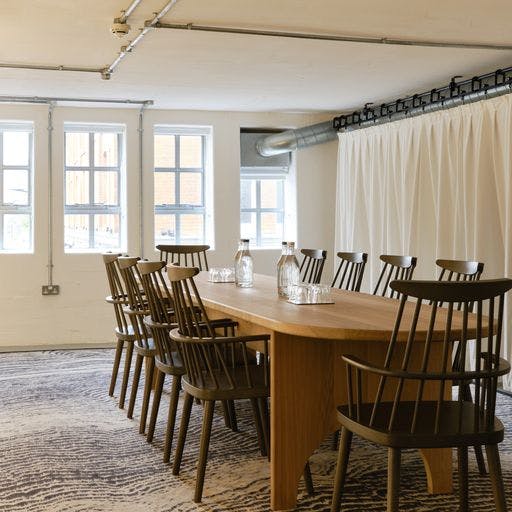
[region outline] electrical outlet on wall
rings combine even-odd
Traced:
[[[42,288],[42,295],[59,295],[60,291],[60,289],[59,285],[43,285]]]

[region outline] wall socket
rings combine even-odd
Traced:
[[[60,291],[60,289],[59,285],[43,285],[42,288],[42,295],[59,295]]]

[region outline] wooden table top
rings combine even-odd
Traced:
[[[279,297],[277,293],[277,283],[275,277],[257,274],[254,277],[254,286],[250,288],[238,288],[232,283],[212,283],[208,281],[208,272],[202,272],[194,279],[204,304],[228,316],[233,316],[271,330],[297,336],[322,339],[356,340],[389,342],[390,337],[395,321],[399,303],[396,299],[385,298],[364,293],[333,289],[334,304],[309,305],[294,305]],[[417,337],[425,336],[430,318],[431,306],[423,305],[418,324]],[[406,307],[402,321],[403,333],[399,338],[405,339],[413,313],[414,305],[411,301]],[[437,338],[441,339],[446,320],[446,308],[439,308],[436,323]],[[461,313],[453,311],[453,329],[455,336],[461,325]],[[470,317],[467,334],[471,335],[474,320]]]

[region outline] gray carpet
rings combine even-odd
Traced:
[[[173,476],[169,466],[162,462],[163,432],[168,399],[165,394],[154,441],[150,446],[138,432],[139,397],[134,420],[128,420],[113,398],[108,397],[107,391],[113,352],[106,350],[79,350],[0,354],[0,511],[5,512],[67,511],[158,512],[213,512],[236,511],[265,512],[269,510],[269,470],[267,461],[259,455],[250,408],[241,403],[236,406],[241,433],[234,433],[226,429],[220,416],[215,416],[203,502],[199,506],[192,502],[201,414],[199,407],[194,406],[181,475]],[[343,511],[385,511],[386,475],[386,451],[355,438]],[[403,455],[400,508],[404,511],[457,511],[457,495],[428,496],[422,462],[415,451]],[[312,498],[306,495],[301,483],[298,511],[328,511],[336,456],[326,441],[310,461],[317,493]],[[489,478],[479,476],[472,454],[470,460],[471,511],[494,511]],[[501,447],[502,462],[510,507],[512,507],[512,437],[508,437]],[[498,413],[510,429],[512,416],[512,398],[499,396]]]

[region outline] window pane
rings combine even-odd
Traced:
[[[89,203],[89,171],[66,171],[66,205],[85,204]]]
[[[3,217],[3,227],[4,231],[3,248],[7,250],[26,250],[30,249],[31,228],[30,223],[30,215],[26,214],[5,214]]]
[[[191,205],[200,206],[203,204],[202,199],[202,173],[197,172],[193,173],[190,172],[186,173],[182,172],[180,175],[180,204],[185,205]]]
[[[65,150],[66,154],[66,166],[70,167],[74,166],[89,167],[89,133],[76,133],[68,132],[65,134],[66,146]]]
[[[175,172],[154,172],[154,189],[155,205],[175,204]]]
[[[241,212],[241,238],[246,238],[250,239],[252,243],[256,243],[257,234],[256,213],[252,212]]]
[[[154,135],[154,167],[174,168],[176,167],[175,160],[175,135]]]
[[[29,132],[9,132],[7,131],[3,133],[3,165],[29,166]]]
[[[102,214],[100,215],[94,215],[94,248],[99,249],[111,249],[120,247],[120,230],[119,214]]]
[[[202,168],[202,136],[180,136],[180,168]]]
[[[260,187],[261,187],[261,208],[270,208],[274,209],[282,207],[283,191],[283,180],[262,179]]]
[[[256,186],[257,180],[250,179],[242,179],[241,182],[241,195],[240,199],[241,203],[241,208],[256,208]]]
[[[281,241],[283,237],[283,217],[281,213],[268,212],[266,213],[261,213],[261,246],[278,245]]]
[[[94,204],[113,205],[118,205],[118,172],[114,171],[96,171],[94,174]]]
[[[180,217],[180,241],[195,242],[202,242],[204,238],[203,232],[204,218],[203,214],[181,214]]]
[[[29,205],[29,175],[28,170],[4,170],[3,175],[3,201],[5,204],[24,205]]]
[[[175,215],[163,215],[159,214],[155,216],[155,242],[158,243],[172,242],[176,242],[176,222]]]
[[[64,222],[65,239],[64,240],[66,249],[80,249],[89,248],[89,215],[66,214]]]
[[[118,167],[118,133],[99,132],[94,134],[94,165],[98,167]]]

